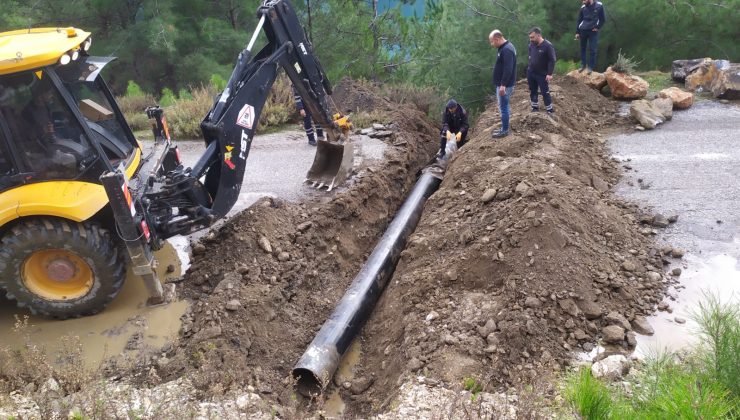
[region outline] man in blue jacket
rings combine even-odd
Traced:
[[[578,17],[576,33],[575,37],[580,40],[581,54],[581,67],[579,73],[586,69],[589,75],[595,67],[598,48],[598,38],[599,32],[606,20],[603,5],[601,2],[593,0],[582,0],[582,5]],[[587,48],[587,43],[589,52],[588,63],[586,54]]]
[[[538,88],[542,93],[546,109],[549,114],[554,113],[549,87],[549,83],[552,79],[556,61],[555,49],[551,43],[543,38],[540,27],[533,27],[529,33],[529,41],[530,39],[527,73],[527,78],[530,94],[532,112],[536,112],[539,110],[538,95]]]
[[[489,42],[492,47],[496,47],[498,51],[493,73],[493,82],[500,112],[501,112],[502,123],[500,131],[492,132],[492,138],[501,138],[506,137],[509,133],[509,121],[510,115],[509,104],[511,96],[513,92],[516,79],[516,49],[510,42],[506,40],[500,30],[496,29],[489,34]]]

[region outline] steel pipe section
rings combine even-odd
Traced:
[[[331,315],[293,369],[293,376],[297,381],[297,388],[300,393],[307,396],[319,394],[331,380],[343,355],[356,335],[369,317],[387,282],[391,278],[400,255],[405,248],[408,237],[415,229],[421,217],[425,202],[439,187],[443,172],[439,170],[439,161],[436,170],[432,168],[425,169],[416,184],[368,259]],[[446,166],[447,161],[441,162]]]

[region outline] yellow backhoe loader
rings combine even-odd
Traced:
[[[162,286],[154,270],[153,251],[162,248],[164,239],[206,228],[230,211],[239,194],[248,154],[263,105],[280,68],[286,72],[319,124],[327,128],[327,140],[320,144],[307,180],[332,189],[346,178],[352,162],[352,146],[347,140],[348,120],[340,115],[333,117],[326,104],[331,88],[289,0],[265,0],[258,10],[259,22],[249,43],[240,54],[227,85],[201,124],[206,150],[192,168],[181,165],[176,145],[172,143],[162,109],[153,105],[145,111],[153,123],[154,145],[144,156],[141,143],[134,137],[100,72],[114,58],[90,56],[91,34],[77,28],[37,28],[0,33],[0,288],[20,306],[47,317],[64,318],[96,314],[121,290],[127,265],[146,282],[151,305],[163,302]],[[256,55],[251,53],[258,35],[264,29],[268,42]]]

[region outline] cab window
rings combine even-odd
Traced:
[[[85,135],[79,123],[70,110],[48,76],[44,71],[32,71],[5,76],[0,81],[0,109],[7,124],[12,137],[11,141],[17,146],[28,172],[35,173],[37,179],[74,179],[96,159],[96,152]]]

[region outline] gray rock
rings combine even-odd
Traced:
[[[675,276],[679,276],[683,273],[682,272],[681,268],[677,267],[670,272]]]
[[[632,320],[631,325],[635,332],[644,335],[654,335],[654,330],[647,320],[642,316],[637,316]]]
[[[530,296],[525,299],[525,306],[531,308],[537,308],[541,307],[542,303],[538,298],[531,296]]]
[[[610,324],[615,324],[620,326],[627,331],[631,330],[630,324],[624,316],[617,312],[613,311],[605,315],[605,321]]]
[[[602,334],[605,342],[611,344],[619,343],[624,340],[624,336],[625,332],[623,328],[617,325],[610,325],[602,329]]]
[[[591,179],[591,186],[597,190],[601,192],[605,192],[609,190],[609,184],[606,182],[601,178],[595,175],[593,175]]]
[[[633,272],[637,270],[637,266],[636,265],[633,261],[629,260],[626,260],[622,263],[621,267],[624,271],[631,272]]]
[[[498,189],[490,188],[483,193],[480,200],[484,203],[487,203],[491,201],[495,198]]]
[[[696,70],[706,61],[703,57],[699,59],[694,59],[688,60],[684,59],[680,60],[674,60],[672,63],[672,68],[671,75],[672,79],[678,82],[684,82],[687,76],[691,73]]]
[[[374,382],[374,377],[370,376],[371,377],[361,377],[354,379],[351,383],[350,388],[350,392],[354,395],[358,395],[364,393]]]
[[[674,316],[674,321],[679,324],[685,324],[687,319],[677,316],[675,318]]]
[[[664,228],[668,227],[670,223],[669,222],[667,218],[663,215],[659,213],[654,216],[652,223],[653,226],[660,228]]]
[[[654,282],[658,282],[661,280],[661,276],[659,273],[652,271],[648,271],[647,273],[647,277],[649,281]]]
[[[439,316],[439,315],[436,311],[432,311],[426,316],[425,320],[429,322],[430,322],[438,318]]]
[[[623,355],[612,355],[594,363],[591,368],[592,375],[596,378],[613,381],[621,378],[629,372],[631,368],[631,362]]]
[[[201,330],[194,334],[192,338],[194,342],[198,343],[221,336],[222,331],[220,326],[213,326]]]
[[[200,243],[195,243],[192,248],[194,256],[195,255],[200,255],[204,253],[205,253],[206,249],[205,245],[204,245]]]
[[[643,99],[632,101],[630,108],[630,115],[639,122],[641,126],[647,129],[653,129],[658,125],[665,121],[661,111],[655,107],[652,103]]]
[[[582,300],[578,302],[578,306],[583,313],[587,320],[591,320],[596,319],[602,316],[603,310],[601,306],[595,302],[588,300]]]
[[[504,201],[509,199],[513,196],[513,192],[509,189],[504,189],[498,191],[495,197],[495,200],[500,201]]]
[[[636,333],[633,331],[628,331],[626,335],[627,339],[628,347],[633,348],[637,346]]]
[[[530,190],[530,186],[524,181],[521,181],[516,187],[514,192],[520,195],[524,195]]]
[[[297,230],[303,233],[305,232],[313,226],[313,222],[311,221],[307,221],[297,225]]]
[[[283,251],[278,254],[278,260],[282,262],[288,261],[290,258],[290,256],[288,252]]]
[[[681,258],[685,255],[685,251],[682,249],[677,248],[673,248],[671,251],[671,255],[676,258]]]
[[[563,299],[558,302],[560,307],[567,313],[572,316],[577,316],[580,312],[577,306],[573,300],[571,299]]]
[[[669,223],[674,224],[672,223],[676,223],[679,217],[678,215],[672,215],[668,217],[668,219]]]
[[[371,128],[365,128],[360,130],[360,134],[364,135],[368,135],[372,133],[373,131],[373,129]],[[381,129],[384,128],[383,126]]]
[[[458,344],[459,342],[459,340],[457,338],[450,334],[446,334],[443,338],[443,342],[446,344],[451,345]]]
[[[272,253],[272,247],[269,240],[265,237],[261,236],[258,241],[258,243],[261,249],[267,253]]]
[[[391,137],[394,133],[392,131],[384,130],[380,130],[372,133],[369,136],[373,138],[377,138],[379,139]]]
[[[385,130],[386,127],[382,124],[377,123],[373,123],[372,126],[373,129],[376,130]]]
[[[481,337],[486,338],[487,338],[489,334],[493,333],[496,329],[497,327],[495,322],[493,319],[489,319],[486,323],[485,325],[477,327],[477,331]]]
[[[230,311],[235,311],[241,308],[241,304],[239,300],[235,299],[232,299],[226,303],[225,308]]]
[[[657,98],[652,101],[652,106],[656,109],[660,111],[663,116],[666,120],[671,120],[673,111],[673,101],[668,98]]]
[[[425,365],[420,360],[414,357],[409,361],[408,366],[410,370],[414,372],[417,371],[423,367]]]

